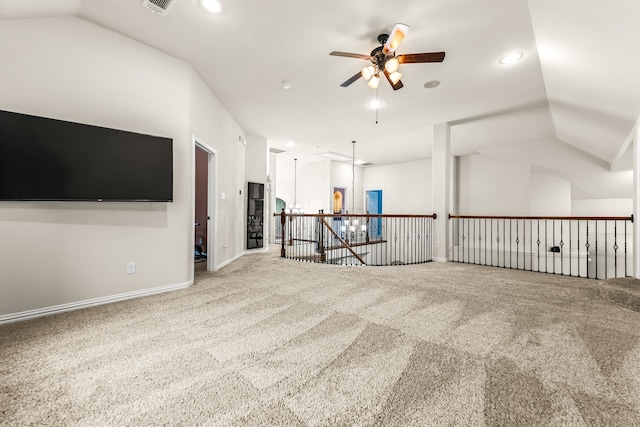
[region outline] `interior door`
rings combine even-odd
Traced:
[[[208,195],[209,169],[208,165],[209,161],[209,153],[203,149],[196,145],[195,150],[195,207],[194,230],[194,240],[195,244],[194,253],[194,258],[196,262],[207,260],[208,247]]]
[[[378,215],[382,214],[382,190],[369,190],[366,192],[367,208],[367,212],[370,214]],[[382,233],[382,218],[375,218],[370,220],[369,225],[369,238],[380,238]]]

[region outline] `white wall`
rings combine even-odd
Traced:
[[[416,161],[375,167],[363,168],[356,165],[355,170],[356,181],[355,206],[357,213],[364,213],[364,209],[366,190],[383,190],[383,213],[418,214],[432,214],[431,199],[431,159]],[[352,197],[353,173],[351,164],[324,160],[312,163],[302,163],[298,160],[297,191],[297,201],[304,209],[306,213],[317,213],[319,209],[324,209],[325,213],[330,213],[333,205],[333,187],[346,187],[347,210],[352,211]],[[294,200],[294,184],[293,180],[294,160],[280,157],[277,161],[277,179],[276,186],[277,196],[292,205]]]
[[[507,165],[478,154],[461,156],[459,160],[458,203],[460,215],[529,215],[530,199],[530,166],[521,164]]]
[[[306,213],[315,214],[322,208],[325,213],[329,213],[329,195],[331,194],[330,181],[330,171],[331,161],[326,160],[325,160],[304,165],[304,168],[298,168],[298,203],[304,208]]]
[[[270,183],[270,191],[266,190],[269,198],[269,211],[267,212],[268,236],[269,243],[275,243],[275,221],[280,219],[273,218],[273,214],[276,213],[276,199],[278,178],[277,167],[278,160],[276,154],[269,153],[269,161],[268,168]]]
[[[362,167],[355,165],[355,193],[353,190],[353,185],[354,169],[352,164],[349,164],[331,161],[331,173],[330,186],[326,197],[329,204],[326,209],[333,205],[333,188],[337,187],[346,189],[345,194],[345,201],[344,205],[346,210],[351,213],[364,213],[365,196],[363,179],[364,175]]]
[[[571,215],[576,216],[623,216],[627,217],[633,214],[633,199],[576,199],[571,201]]]
[[[245,178],[246,182],[242,191],[243,199],[243,211],[246,217],[248,198],[247,194],[248,188],[248,182],[264,184],[263,229],[263,248],[255,249],[259,251],[267,248],[268,226],[267,222],[270,205],[267,181],[268,169],[268,143],[266,138],[251,135],[247,137],[246,142],[245,169]],[[244,246],[246,249],[246,226],[243,235]]]
[[[214,253],[216,267],[226,264],[242,254],[244,247],[246,225],[245,204],[245,162],[246,146],[239,140],[239,136],[245,138],[244,132],[197,74],[190,67],[190,80],[189,133],[193,135],[200,141],[216,151],[215,190],[216,196],[213,202],[216,207],[210,226],[214,226],[213,242],[209,242],[209,251]],[[189,177],[194,173],[188,170]],[[193,247],[193,242],[190,242],[189,247]],[[211,244],[216,245],[212,251]]]
[[[554,175],[538,174],[532,174],[530,185],[530,200],[529,215],[540,216],[571,216],[571,184],[567,181]]]
[[[246,138],[245,176],[246,182],[262,183],[265,185],[268,173],[268,144],[266,138],[251,135]]]
[[[330,191],[331,161],[327,160],[322,160],[310,163],[305,163],[298,160],[297,165],[297,176],[294,184],[294,175],[295,163],[293,159],[278,156],[277,166],[276,196],[286,202],[288,207],[293,206],[295,200],[301,207],[305,213],[318,213],[318,210],[323,209],[328,212],[329,204],[328,200]]]
[[[629,216],[632,211],[632,199],[618,198],[575,198],[575,187],[568,181],[555,175],[543,173],[533,173],[529,166],[519,164],[508,165],[478,154],[459,157],[459,197],[460,215],[522,215],[545,216]],[[616,189],[612,188],[610,192],[615,193]],[[600,189],[599,194],[607,192]]]
[[[0,48],[3,66],[0,75],[0,109],[168,137],[174,139],[174,203],[123,203],[1,202],[0,210],[0,316],[125,294],[134,294],[156,288],[187,285],[192,280],[193,232],[193,133],[216,149],[220,157],[218,179],[221,191],[236,192],[244,182],[244,153],[237,145],[238,126],[201,81],[188,64],[118,34],[76,17],[4,21],[0,27]],[[242,201],[229,200],[229,207],[221,203],[217,230],[234,242],[218,261],[232,258],[241,252],[242,229],[234,218],[244,225],[241,217]],[[137,274],[125,274],[126,264],[129,260],[137,263]]]
[[[294,160],[279,156],[277,156],[276,167],[276,197],[285,201],[288,207],[293,206],[295,197],[294,192]],[[302,165],[298,165],[299,167],[303,167]]]
[[[373,167],[364,168],[364,191],[375,190],[382,190],[383,206],[383,214],[433,214],[432,201],[432,178],[431,159],[425,159],[416,161]]]

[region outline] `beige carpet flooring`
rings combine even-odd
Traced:
[[[640,426],[640,314],[600,297],[601,281],[451,263],[390,267],[347,267],[302,263],[279,258],[277,247],[267,253],[246,256],[215,273],[197,271],[196,284],[185,290],[0,326],[0,425],[100,426],[105,425],[235,425],[332,426],[336,425],[463,426]]]

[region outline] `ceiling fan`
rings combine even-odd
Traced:
[[[361,77],[364,77],[370,87],[374,89],[378,88],[380,73],[383,73],[395,91],[404,87],[400,79],[403,75],[398,70],[400,64],[407,63],[416,63],[443,62],[446,52],[417,53],[413,54],[404,54],[396,56],[395,51],[410,29],[408,25],[397,23],[390,34],[380,34],[377,39],[381,45],[372,50],[370,55],[359,54],[335,51],[331,52],[330,55],[356,58],[369,60],[373,65],[364,66],[362,70],[344,82],[339,86],[346,87],[350,85]]]

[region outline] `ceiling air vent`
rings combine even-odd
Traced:
[[[286,151],[281,149],[275,148],[271,148],[270,147],[269,152],[274,154],[278,154],[286,152]]]
[[[146,7],[154,12],[159,14],[162,16],[166,16],[175,3],[179,0],[143,0],[142,6]]]

